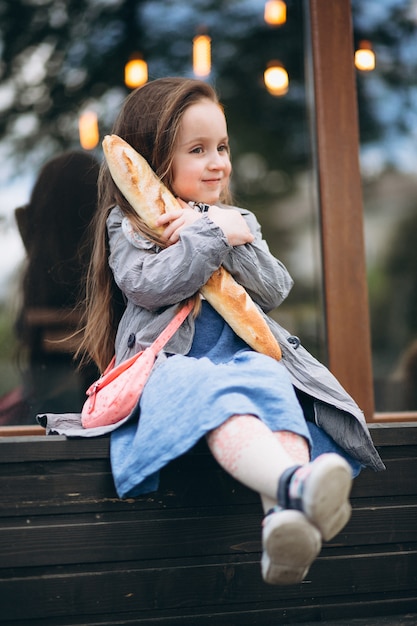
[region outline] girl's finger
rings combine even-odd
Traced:
[[[173,234],[183,227],[184,223],[184,219],[180,217],[170,222],[165,229],[163,234],[163,238],[167,241],[171,241],[172,239]]]
[[[178,209],[178,211],[171,211],[167,213],[162,214],[156,221],[157,226],[162,226],[176,220],[177,219],[182,216],[182,209]]]

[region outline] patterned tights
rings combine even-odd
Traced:
[[[277,504],[277,491],[279,478],[284,470],[295,465],[302,465],[309,462],[309,447],[307,441],[301,436],[289,431],[272,432],[263,422],[253,415],[234,415],[216,429],[207,434],[207,440],[209,449],[219,464],[232,476],[240,482],[260,494],[264,510],[268,510]]]

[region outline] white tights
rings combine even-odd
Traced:
[[[309,461],[309,448],[306,440],[301,436],[288,431],[272,432],[263,422],[253,415],[234,415],[226,421],[219,427],[208,433],[207,438],[209,449],[219,464],[232,476],[240,482],[260,494],[264,511],[266,512],[277,504],[277,495],[278,481],[284,470],[295,465],[303,465]]]

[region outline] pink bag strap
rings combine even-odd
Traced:
[[[194,306],[194,302],[190,299],[177,313],[175,316],[157,338],[147,349],[151,351],[154,355],[156,357],[158,353],[165,345],[179,328]],[[122,371],[129,368],[136,359],[140,357],[143,351],[137,353],[133,356],[119,364],[116,372],[115,367],[116,357],[114,356],[98,380],[99,381],[94,382],[87,391],[87,395],[93,390],[97,388],[97,383],[103,379],[107,375],[114,370],[116,376]]]
[[[155,355],[156,356],[159,352],[171,338],[179,328],[188,315],[191,311],[194,305],[193,300],[189,300],[178,312],[149,348],[150,348]]]

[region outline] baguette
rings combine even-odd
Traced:
[[[162,234],[165,229],[156,225],[156,220],[164,213],[181,208],[177,200],[160,180],[144,158],[119,136],[115,135],[106,135],[102,143],[104,153],[109,170],[113,180],[123,195],[132,207],[144,221],[149,228],[157,234]]]
[[[105,136],[102,145],[111,176],[122,194],[151,230],[160,235],[163,229],[157,226],[156,221],[161,214],[175,210],[180,206],[176,199],[157,176],[144,158],[126,142],[116,135]],[[242,339],[252,348],[277,360],[281,359],[281,349],[263,316],[244,288],[236,282],[226,269],[220,266],[200,290],[204,297]]]

